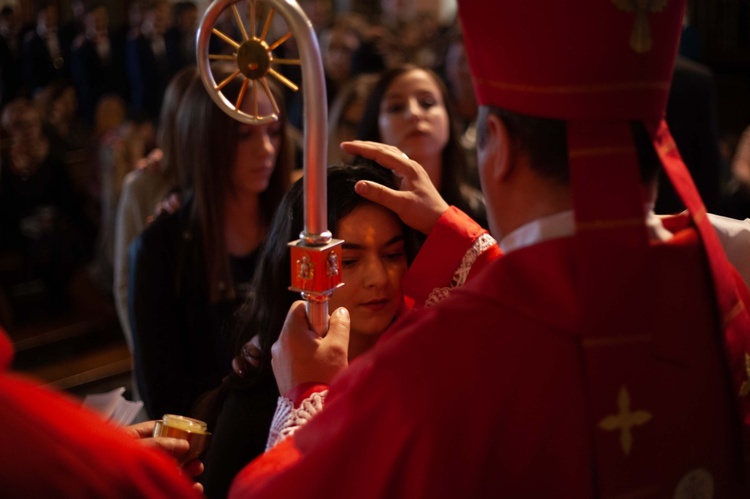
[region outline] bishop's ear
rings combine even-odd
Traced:
[[[480,153],[481,156],[480,161],[483,165],[485,179],[494,183],[495,182],[506,180],[512,171],[513,166],[514,142],[511,138],[506,124],[500,117],[492,113],[488,113],[486,117],[486,138],[483,149]]]

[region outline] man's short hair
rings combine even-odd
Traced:
[[[510,140],[528,156],[530,167],[540,176],[564,185],[568,184],[570,179],[569,172],[566,124],[564,120],[536,117],[510,111],[494,106],[480,106],[477,122],[477,147],[484,148],[487,141],[487,117],[491,114],[501,119],[507,128]],[[647,132],[641,121],[631,121],[631,128],[639,164],[639,172],[642,183],[646,184],[655,180],[660,167],[660,162]]]
[[[513,112],[494,106],[481,106],[477,123],[477,146],[482,148],[486,145],[487,137],[487,118],[491,114],[501,119],[507,128],[511,141],[528,155],[532,169],[545,178],[556,181],[562,184],[567,184],[569,180],[568,166],[566,128],[563,120],[535,117]]]

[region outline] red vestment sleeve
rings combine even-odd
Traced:
[[[247,466],[236,476],[232,484],[230,496],[237,498],[249,497],[264,486],[269,479],[274,477],[299,460],[302,455],[295,445],[293,435],[284,440]]]
[[[129,498],[137,497],[166,498],[199,497],[198,493],[192,489],[190,481],[179,473],[177,464],[160,451],[149,448],[103,420],[97,415],[81,408],[72,400],[26,380],[5,373],[0,376],[0,446],[3,450],[0,460],[0,480],[3,497],[41,497],[74,498],[88,497]]]
[[[417,306],[422,306],[434,288],[449,286],[456,271],[469,250],[480,237],[488,233],[470,217],[452,205],[438,220],[408,271],[402,282],[405,296],[414,300]],[[479,255],[472,268],[468,278],[474,275],[489,262],[500,255],[500,248],[496,244]]]

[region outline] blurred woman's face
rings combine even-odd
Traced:
[[[237,151],[231,174],[232,183],[238,194],[244,193],[254,195],[258,195],[266,190],[274,170],[282,138],[282,123],[278,122],[262,125],[255,125],[239,124]],[[258,90],[258,114],[262,116],[272,114],[273,110],[270,100],[263,90]],[[250,115],[254,113],[254,104],[248,93],[242,105],[242,110]]]
[[[434,159],[439,158],[449,139],[449,120],[442,94],[437,84],[427,72],[416,69],[404,73],[393,80],[385,93],[381,102],[378,123],[381,138],[384,143],[398,147],[412,159],[423,164],[434,184],[439,185],[440,172],[429,171],[430,164],[440,166],[440,162]]]
[[[332,28],[325,34],[324,40],[322,54],[324,69],[327,76],[336,82],[342,82],[350,78],[352,69],[352,59],[353,55],[360,45],[360,41],[353,33],[348,30],[340,28]]]
[[[28,108],[21,111],[12,121],[9,133],[14,143],[32,147],[42,139],[42,131],[40,117],[36,110],[32,108]]]

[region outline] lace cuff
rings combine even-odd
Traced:
[[[460,263],[453,277],[449,286],[436,288],[431,291],[425,302],[425,307],[431,307],[449,296],[452,290],[460,287],[464,285],[473,265],[481,254],[492,246],[496,244],[496,240],[488,234],[483,234],[475,240],[474,244],[469,248]]]
[[[308,422],[319,412],[323,409],[324,403],[328,390],[313,393],[302,401],[299,407],[295,409],[292,401],[284,396],[280,396],[277,403],[277,407],[272,422],[267,443],[266,450],[269,450],[295,432],[301,427]]]

